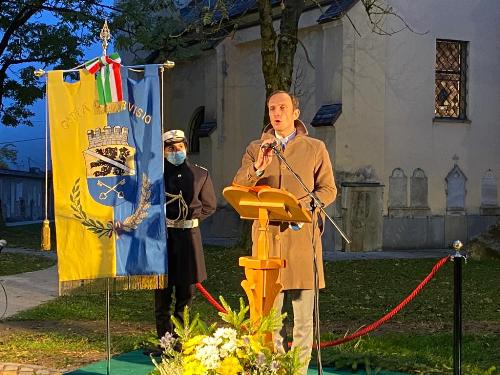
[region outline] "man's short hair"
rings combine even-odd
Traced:
[[[299,108],[299,102],[298,98],[294,95],[286,91],[282,90],[275,90],[269,95],[267,99],[266,104],[269,105],[269,101],[271,97],[277,94],[283,93],[288,95],[291,98],[293,107],[294,110]]]

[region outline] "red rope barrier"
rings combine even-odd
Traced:
[[[396,314],[412,300],[435,275],[438,270],[448,261],[450,260],[451,256],[447,256],[439,260],[434,266],[431,271],[419,285],[414,289],[412,293],[408,296],[392,310],[381,318],[375,322],[354,333],[343,338],[327,342],[322,342],[320,345],[321,348],[334,346],[339,345],[352,340],[367,333],[376,329],[388,320],[392,318]]]
[[[435,275],[442,266],[451,259],[451,256],[446,256],[438,261],[434,266],[431,271],[417,287],[401,302],[392,310],[377,321],[350,335],[333,341],[323,342],[320,345],[321,348],[329,347],[339,345],[352,340],[376,329],[390,319],[409,303]],[[226,311],[209,293],[200,283],[196,283],[196,287],[208,301],[210,303],[219,311],[225,313]],[[288,346],[292,346],[290,342]],[[317,348],[315,344],[313,348]]]
[[[226,310],[217,302],[201,284],[202,283],[196,283],[196,287],[200,292],[208,301],[211,304],[216,308],[219,312],[226,313]]]

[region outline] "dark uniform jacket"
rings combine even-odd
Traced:
[[[165,160],[164,180],[166,193],[177,194],[182,191],[182,195],[188,207],[187,219],[194,219],[203,220],[216,211],[216,197],[211,179],[207,170],[187,160],[177,167]],[[207,277],[201,237],[200,227],[190,229],[168,228],[167,235],[168,266],[169,282],[174,285],[192,284],[204,281]],[[166,216],[170,219],[176,219],[179,215],[179,206],[177,200],[166,206]],[[170,200],[166,196],[166,201]]]

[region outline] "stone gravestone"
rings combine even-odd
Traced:
[[[407,207],[407,177],[404,172],[401,168],[395,168],[389,178],[389,207]]]
[[[412,209],[412,216],[427,216],[430,212],[428,205],[428,181],[427,177],[422,169],[416,167],[410,180],[410,205]]]
[[[344,226],[345,231],[352,240],[351,244],[344,243],[344,251],[373,251],[382,249],[383,219],[382,213],[383,199],[383,186],[378,183],[342,183],[343,210]]]
[[[404,172],[401,168],[395,168],[389,178],[389,198],[388,206],[389,216],[394,217],[401,217],[406,215],[407,203],[407,177]]]
[[[496,177],[491,169],[488,169],[485,173],[481,180],[481,205],[480,209],[481,215],[500,215],[500,208],[498,205],[497,181]]]
[[[456,163],[445,179],[446,183],[446,197],[447,207],[445,219],[445,246],[450,245],[453,241],[458,240],[465,242],[468,240],[467,225],[467,217],[465,214],[465,207],[466,185],[467,178]]]
[[[467,178],[460,168],[455,163],[455,165],[445,178],[446,182],[447,208],[447,212],[456,212],[465,211],[465,200],[466,190],[465,186],[466,184]]]
[[[494,174],[490,168],[481,179],[481,206],[497,206],[497,183],[496,178]]]

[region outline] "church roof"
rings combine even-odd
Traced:
[[[330,0],[332,1],[320,2],[328,7],[325,12],[318,18],[317,22],[320,23],[328,22],[342,17],[358,0]],[[213,9],[217,2],[214,0],[202,0],[198,2],[191,1],[184,8],[180,9],[180,15],[184,22],[190,23],[200,18],[201,10],[204,8]],[[232,2],[227,2],[228,7],[227,12],[230,19],[244,15],[246,13],[250,13],[257,12],[257,0],[235,0]],[[221,12],[217,11],[214,15],[212,21],[218,22],[222,16]],[[271,0],[274,7],[275,6],[281,3],[281,0]],[[317,7],[317,2],[312,5],[309,5],[305,8]]]
[[[324,14],[317,19],[318,23],[323,23],[331,21],[340,18],[356,4],[359,0],[334,0],[327,10],[323,13]]]

